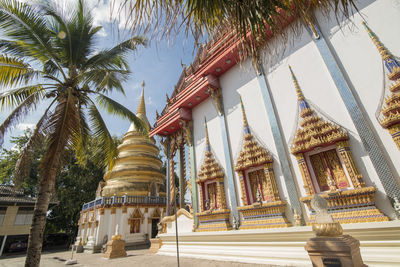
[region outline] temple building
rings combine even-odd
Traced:
[[[157,225],[164,213],[166,204],[165,183],[165,174],[161,171],[162,161],[158,158],[159,150],[154,139],[137,131],[132,123],[118,148],[118,157],[111,171],[105,173],[103,182],[99,183],[96,199],[83,205],[79,222],[79,229],[77,239],[77,245],[81,242],[86,250],[96,253],[117,231],[125,241],[127,246],[149,244],[149,239],[156,236],[158,230]],[[150,124],[147,119],[143,89],[136,115],[150,128]]]
[[[184,242],[179,245],[179,256],[292,266],[311,266],[304,244],[312,235],[311,226],[315,219],[315,212],[309,203],[316,193],[327,200],[331,216],[342,225],[345,234],[349,234],[360,240],[364,263],[371,266],[400,266],[400,178],[400,67],[398,58],[400,54],[400,6],[397,1],[387,0],[357,1],[358,12],[348,18],[339,18],[316,10],[316,20],[309,25],[303,25],[303,31],[281,50],[282,41],[278,37],[268,40],[268,51],[282,51],[271,55],[262,45],[257,58],[246,58],[231,30],[222,32],[199,50],[195,60],[184,69],[172,93],[168,95],[165,105],[149,135],[163,138],[164,152],[167,158],[167,215],[171,214],[175,194],[174,161],[178,161],[178,173],[187,173],[191,188],[192,214],[178,219],[178,228]],[[164,221],[166,232],[160,235],[162,245],[158,254],[175,255],[176,251],[174,219],[168,216]],[[185,175],[180,175],[180,190],[186,187]],[[284,35],[293,35],[289,26]]]

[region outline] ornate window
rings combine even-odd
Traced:
[[[241,101],[244,129],[244,142],[238,158],[235,165],[235,170],[239,175],[242,199],[244,206],[238,207],[243,219],[240,228],[241,229],[280,227],[286,227],[290,225],[285,216],[285,212],[286,202],[281,201],[275,179],[273,167],[273,160],[268,151],[259,144],[254,138],[250,131],[247,120],[242,101]]]
[[[323,197],[327,199],[330,210],[335,212],[331,214],[335,219],[342,223],[364,222],[375,221],[384,221],[389,219],[375,207],[374,201],[375,187],[366,187],[361,175],[356,165],[350,147],[348,133],[338,125],[332,122],[322,119],[309,105],[306,101],[302,93],[296,78],[290,69],[298,98],[298,102],[300,110],[299,119],[296,132],[291,145],[291,153],[296,156],[298,164],[302,177],[305,190],[307,196],[299,198],[311,209],[310,202],[313,194],[318,193]],[[310,217],[311,223],[314,219],[313,210]]]
[[[144,217],[139,208],[136,208],[132,214],[130,216],[128,220],[128,224],[130,225],[130,233],[132,234],[136,233],[140,233],[140,228],[141,224],[143,221]]]
[[[199,171],[198,176],[197,182],[200,188],[201,210],[204,211],[211,210],[226,209],[226,204],[224,188],[224,174],[221,168],[215,159],[211,151],[209,140],[207,126],[206,129],[206,149],[204,162]]]
[[[345,169],[342,162],[339,157],[335,146],[331,146],[322,150],[325,150],[320,152],[320,149],[314,150],[311,152],[305,154],[308,163],[311,167],[310,170],[313,181],[314,186],[318,192],[329,191],[333,188],[342,189],[351,188]]]
[[[204,162],[200,168],[196,182],[198,186],[200,194],[200,211],[197,215],[199,219],[199,226],[195,231],[213,231],[228,230],[232,229],[230,222],[229,223],[230,210],[227,209],[226,204],[224,184],[224,172],[215,159],[210,146],[207,125],[205,125],[206,133],[206,146]]]

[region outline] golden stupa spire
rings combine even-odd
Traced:
[[[137,111],[137,115],[141,114],[146,115],[146,109],[145,104],[144,93],[145,81],[143,81],[142,84],[142,91],[140,100]]]
[[[296,91],[298,97],[298,101],[303,101],[305,100],[302,92],[299,85],[295,75],[294,74],[292,70],[291,66],[289,66],[289,69],[291,73],[292,78]]]
[[[363,24],[371,39],[376,46],[383,60],[385,60],[391,56],[387,50],[384,46],[379,40],[376,36],[367,25],[365,21],[362,21],[362,25]]]

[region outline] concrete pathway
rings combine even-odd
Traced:
[[[176,257],[155,255],[156,254],[149,254],[147,249],[145,250],[133,250],[127,251],[128,256],[123,258],[109,259],[104,259],[102,253],[92,254],[83,253],[75,254],[74,252],[74,259],[77,259],[78,264],[70,266],[81,267],[96,267],[100,266],[115,267],[162,267],[177,267],[177,261]],[[246,264],[234,262],[218,261],[189,258],[180,258],[180,266],[183,267],[240,267],[266,267],[271,265]],[[71,258],[71,251],[64,251],[62,252],[43,252],[41,260],[41,267],[57,267],[66,266],[65,261]],[[2,257],[0,260],[0,267],[24,267],[25,255],[19,255],[21,256],[9,257]]]

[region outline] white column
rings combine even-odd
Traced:
[[[7,236],[6,234],[3,238],[3,239],[0,251],[0,256],[2,256],[2,255],[6,241],[7,237]]]
[[[127,216],[127,212],[125,212],[125,213],[121,211],[121,216],[119,225],[120,233],[122,237],[122,239],[126,240],[125,239],[126,233],[126,226],[127,222],[125,221],[127,221],[126,216]]]
[[[111,214],[111,210],[107,210],[108,212],[108,230],[107,237],[108,235],[108,240],[111,240],[111,238],[113,234],[112,230],[113,228],[113,222],[114,214]]]
[[[103,241],[103,235],[104,230],[102,229],[104,224],[103,223],[104,217],[106,216],[100,214],[100,212],[99,211],[98,224],[98,225],[95,238],[96,241],[95,242],[96,245],[101,245]]]

